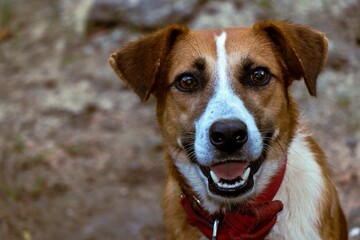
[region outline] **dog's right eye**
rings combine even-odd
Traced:
[[[175,87],[179,90],[183,92],[191,92],[195,91],[198,88],[199,84],[195,77],[193,75],[189,74],[183,74],[176,78],[175,83]]]

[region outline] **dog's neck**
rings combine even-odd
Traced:
[[[238,211],[210,214],[201,207],[201,203],[194,195],[188,195],[185,191],[181,196],[181,202],[188,217],[188,221],[191,225],[195,226],[206,236],[213,239],[228,239],[229,236],[242,236],[238,239],[262,239],[269,233],[277,218],[277,213],[281,211],[283,207],[282,203],[279,201],[273,201],[273,199],[281,185],[285,174],[286,168],[287,158],[286,158],[279,171],[271,180],[264,191],[247,205],[237,210]]]

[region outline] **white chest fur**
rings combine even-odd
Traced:
[[[297,132],[296,136],[290,146],[288,154],[288,160],[286,172],[283,183],[274,199],[282,200],[285,209],[279,214],[277,222],[270,233],[269,238],[278,240],[283,239],[289,240],[304,239],[310,239],[312,240],[321,239],[318,231],[320,202],[324,183],[320,167],[316,161],[314,155],[305,139],[305,135]]]

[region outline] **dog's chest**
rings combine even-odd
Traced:
[[[320,239],[318,228],[319,217],[320,215],[319,208],[322,192],[325,184],[322,175],[320,167],[316,161],[314,154],[305,139],[305,137],[300,133],[297,134],[289,148],[288,161],[288,165],[284,180],[275,198],[282,201],[284,205],[284,210],[278,216],[278,220],[269,235],[269,239],[279,240],[280,239]]]

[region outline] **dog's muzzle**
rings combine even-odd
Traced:
[[[263,147],[261,153],[257,159],[249,158],[249,147],[250,143],[248,142],[249,136],[247,125],[242,121],[238,119],[224,119],[213,122],[208,131],[208,138],[213,151],[209,164],[205,165],[200,163],[197,159],[193,157],[192,161],[196,163],[200,169],[202,174],[208,179],[208,188],[213,194],[225,197],[237,197],[249,191],[253,188],[254,182],[253,175],[257,172],[265,158],[266,152],[266,147]],[[266,139],[270,139],[269,136],[263,136],[262,140],[263,142],[262,146],[266,146]],[[193,152],[193,147],[188,148],[188,153]]]

